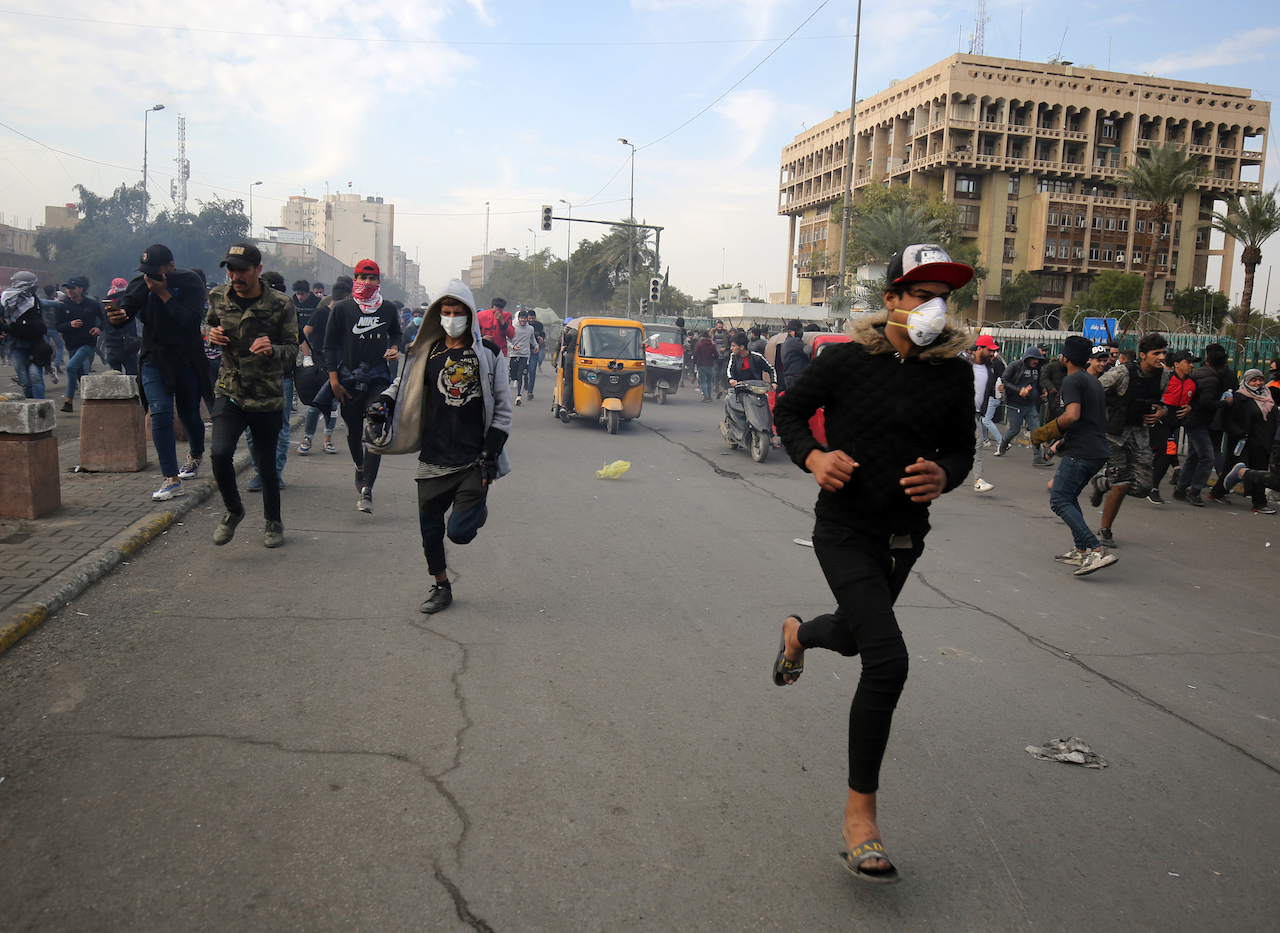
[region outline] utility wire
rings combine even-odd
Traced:
[[[67,22],[189,33],[246,37],[416,45],[488,47],[606,47],[741,44],[775,41],[771,39],[727,39],[640,41],[502,41],[429,39],[365,36],[254,32],[146,23],[140,23],[34,13],[23,11],[0,9],[0,15],[21,16]],[[811,40],[844,39],[853,37],[846,35],[802,37]]]
[[[642,150],[651,147],[673,135],[699,118],[727,96],[763,65],[787,43],[793,38],[798,31],[806,25],[826,6],[829,0],[824,0],[806,19],[759,62],[723,93],[712,101],[700,111],[686,121],[664,135],[653,141],[637,148]]]

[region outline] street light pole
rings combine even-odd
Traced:
[[[567,321],[569,317],[569,307],[570,279],[569,275],[571,256],[571,219],[572,205],[567,201],[563,199],[559,199],[560,203],[564,203],[568,208],[567,216],[566,245],[566,257],[565,300],[564,317]]]
[[[862,0],[858,0],[855,34],[855,51],[853,65],[849,136],[846,145],[845,175],[839,269],[839,289],[842,296],[846,294],[847,280],[847,261],[849,226],[849,212],[851,207],[854,155],[854,150],[856,143],[856,117],[858,68],[860,45],[860,29],[862,6]],[[846,311],[851,310],[851,301],[846,307]]]
[[[253,219],[253,188],[262,185],[263,181],[255,181],[249,188],[249,238],[252,239],[254,226]]]
[[[143,224],[147,225],[148,221],[149,196],[148,191],[148,147],[149,113],[165,109],[163,104],[156,104],[144,112],[144,152],[143,175]]]
[[[632,282],[634,275],[634,227],[630,227],[628,275],[628,318],[632,313]],[[630,147],[631,151],[630,159],[631,163],[630,196],[630,212],[628,222],[635,224],[634,209],[635,146],[623,138],[619,138],[617,142]]]

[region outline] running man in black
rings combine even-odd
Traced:
[[[388,363],[399,358],[402,347],[402,334],[398,312],[393,302],[380,298],[380,269],[374,261],[365,259],[356,264],[352,297],[333,303],[325,331],[324,350],[333,397],[338,398],[342,418],[347,427],[347,442],[355,468],[355,484],[359,494],[357,509],[368,514],[373,512],[372,490],[380,464],[380,456],[364,452],[363,440],[365,409],[393,382]]]
[[[848,657],[862,654],[862,674],[851,706],[848,743],[849,789],[843,827],[846,848],[841,861],[860,880],[884,883],[898,881],[898,873],[881,844],[876,814],[879,774],[894,711],[908,674],[908,654],[893,608],[929,532],[928,503],[963,483],[972,466],[974,446],[973,367],[958,355],[972,344],[966,332],[946,321],[946,296],[972,279],[973,270],[934,245],[913,245],[891,258],[884,301],[888,312],[857,324],[850,343],[835,345],[813,360],[776,403],[776,426],[793,461],[812,475],[820,486],[812,544],[839,608],[805,623],[795,614],[783,620],[782,641],[772,674],[776,685],[793,684],[802,674],[805,649],[824,648]],[[818,443],[809,427],[809,418],[824,405],[828,449]]]

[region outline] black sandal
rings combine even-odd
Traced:
[[[795,661],[788,660],[785,656],[785,619],[790,618],[796,618],[803,625],[803,618],[793,613],[784,618],[784,632],[780,639],[780,648],[774,663],[772,672],[773,682],[776,686],[784,686],[795,683],[804,671],[803,660]],[[792,679],[787,680],[785,675],[792,675]]]
[[[870,883],[889,884],[896,883],[901,880],[901,875],[890,859],[879,839],[871,839],[851,851],[839,853],[839,858],[843,866],[852,874],[860,880]],[[889,869],[874,870],[864,869],[863,864],[872,859],[881,859],[889,863]]]

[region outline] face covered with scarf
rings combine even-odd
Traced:
[[[1264,418],[1269,415],[1274,404],[1270,391],[1266,386],[1264,377],[1261,371],[1256,369],[1246,371],[1241,382],[1240,392],[1253,400],[1258,406]]]
[[[376,311],[382,302],[380,294],[380,277],[372,274],[356,274],[352,290],[353,297],[365,313]]]

